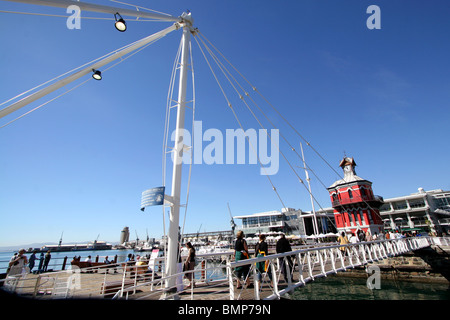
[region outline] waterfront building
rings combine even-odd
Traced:
[[[337,230],[340,234],[342,231],[354,233],[359,230],[368,231],[372,234],[379,233],[384,230],[384,225],[379,210],[380,207],[383,203],[383,198],[379,196],[374,195],[372,189],[372,182],[357,176],[355,170],[356,164],[353,158],[345,157],[341,160],[339,165],[344,172],[344,178],[335,182],[328,188],[334,212],[334,216]]]
[[[450,234],[450,191],[445,191],[441,189],[426,191],[422,188],[418,188],[418,192],[408,195],[385,199],[384,204],[380,207],[380,211],[384,224],[386,230],[414,231],[423,232],[431,232],[437,235],[444,233]]]
[[[359,230],[373,234],[391,230],[429,232],[439,235],[445,233],[450,234],[450,192],[439,189],[426,191],[419,187],[419,192],[404,196],[387,199],[373,193],[372,182],[357,176],[355,168],[356,164],[353,158],[344,157],[339,165],[345,173],[343,179],[337,181],[327,188],[330,196],[332,207],[322,208],[314,213],[291,208],[237,216],[232,218],[242,220],[242,224],[237,226],[236,230],[243,230],[247,236],[255,236],[261,233],[280,232],[302,236],[309,236],[314,234],[314,220],[317,220],[319,233],[325,234],[331,232],[349,232],[354,233]]]
[[[313,219],[317,219],[319,232],[324,234],[337,231],[334,227],[333,220],[332,210],[326,209],[318,211],[314,214],[310,212],[305,212],[300,209],[286,208],[282,208],[280,212],[276,210],[239,216],[234,216],[233,219],[242,219],[242,224],[237,227],[236,230],[242,230],[248,237],[256,236],[262,233],[266,234],[275,232],[281,232],[288,235],[305,236],[314,235]]]

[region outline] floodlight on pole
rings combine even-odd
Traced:
[[[114,14],[114,16],[116,21],[115,23],[115,27],[118,31],[122,32],[126,31],[127,28],[125,20],[123,19],[121,15],[118,12]],[[120,18],[118,20],[117,18],[117,14]]]
[[[96,80],[101,80],[102,78],[101,71],[93,69],[92,70],[93,72],[92,77]]]

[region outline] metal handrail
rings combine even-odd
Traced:
[[[241,266],[249,265],[249,276],[253,278],[254,290],[254,299],[279,299],[282,295],[306,284],[314,279],[327,276],[341,271],[399,255],[433,245],[450,245],[450,238],[426,237],[412,237],[406,238],[379,240],[342,245],[327,243],[323,245],[296,249],[292,251],[238,261],[234,261],[234,251],[197,255],[198,263],[194,270],[177,273],[171,277],[182,277],[189,273],[201,275],[195,277],[195,283],[210,288],[210,294],[222,293],[222,297],[229,299],[240,299],[243,291],[235,290],[234,283],[236,279],[235,268]],[[138,283],[139,279],[136,270],[139,266],[124,266],[120,263],[99,267],[95,267],[34,275],[15,278],[14,291],[25,291],[34,286],[33,296],[39,298],[38,292],[50,291],[54,297],[83,296],[81,297],[105,296],[106,290],[101,294],[98,287],[92,288],[85,286],[83,281],[87,281],[80,275],[86,272],[97,271],[87,277],[89,281],[105,285],[113,279],[121,278],[121,285],[114,294],[114,298],[130,298],[129,294],[145,288],[145,293],[135,296],[140,299],[173,299],[177,294],[177,287],[169,288],[165,287],[169,278],[164,276],[164,272],[160,272],[161,278],[155,278],[155,271],[143,282]],[[79,275],[84,286],[67,288],[58,296],[57,284],[66,283]],[[283,274],[282,265],[286,267],[286,275],[296,275],[297,280],[292,281],[289,276],[285,285],[281,284],[280,280]],[[267,262],[268,270],[260,274],[256,267],[257,262]],[[110,274],[105,271],[115,267],[120,277]],[[190,289],[188,297],[195,300],[196,294],[195,289]],[[221,259],[224,264],[211,265],[208,261]],[[156,258],[154,268],[156,269],[159,261],[163,262],[163,258]],[[261,287],[269,284],[269,290],[262,292]],[[224,283],[228,289],[228,296],[223,293]],[[286,263],[290,256],[292,264]],[[162,262],[160,271],[165,270]],[[135,275],[130,278],[131,272]]]

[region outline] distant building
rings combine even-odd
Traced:
[[[386,230],[394,230],[399,229],[403,231],[418,231],[431,232],[438,234],[445,232],[450,234],[450,191],[444,191],[441,189],[426,191],[422,188],[419,188],[417,193],[413,193],[409,195],[386,199],[380,209],[381,216]]]
[[[372,189],[372,182],[364,179],[356,175],[355,168],[356,164],[353,158],[345,157],[341,161],[339,165],[344,170],[344,178],[333,183],[328,189],[331,199],[336,226],[339,233],[342,231],[354,233],[358,230],[368,231],[372,234],[382,232],[384,227],[379,210],[380,207],[383,203],[383,198],[379,196],[374,195]]]
[[[314,234],[312,218],[314,220],[314,214],[310,212],[304,212],[300,209],[286,208],[282,208],[281,211],[277,211],[277,210],[238,216],[234,216],[233,219],[241,219],[243,224],[236,226],[236,231],[241,230],[248,236],[256,236],[262,233],[278,232],[282,232],[289,235],[305,236]],[[333,216],[331,208],[316,212],[316,218],[318,222],[318,226],[319,232],[324,233],[335,232],[336,230],[332,224]]]
[[[129,242],[129,228],[127,227],[123,227],[125,228],[121,231],[120,240],[119,244],[122,245],[127,242]]]
[[[344,171],[344,178],[337,181],[327,188],[331,199],[332,207],[319,210],[315,212],[305,212],[299,209],[284,208],[280,211],[270,211],[232,217],[242,220],[242,224],[237,226],[235,231],[242,230],[249,237],[262,233],[279,232],[296,235],[314,235],[314,220],[317,220],[319,233],[325,234],[344,231],[354,233],[358,230],[368,231],[372,234],[388,230],[433,232],[438,235],[445,233],[450,234],[450,192],[439,189],[428,191],[419,188],[419,192],[410,195],[387,199],[373,194],[372,182],[356,175],[355,168],[356,164],[353,158],[344,157],[339,165]]]

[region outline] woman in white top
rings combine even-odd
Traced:
[[[8,276],[12,276],[16,275],[21,274],[26,271],[25,267],[27,266],[28,260],[26,256],[23,254],[25,254],[25,250],[24,249],[20,249],[18,255],[9,262],[10,269],[8,273]]]

